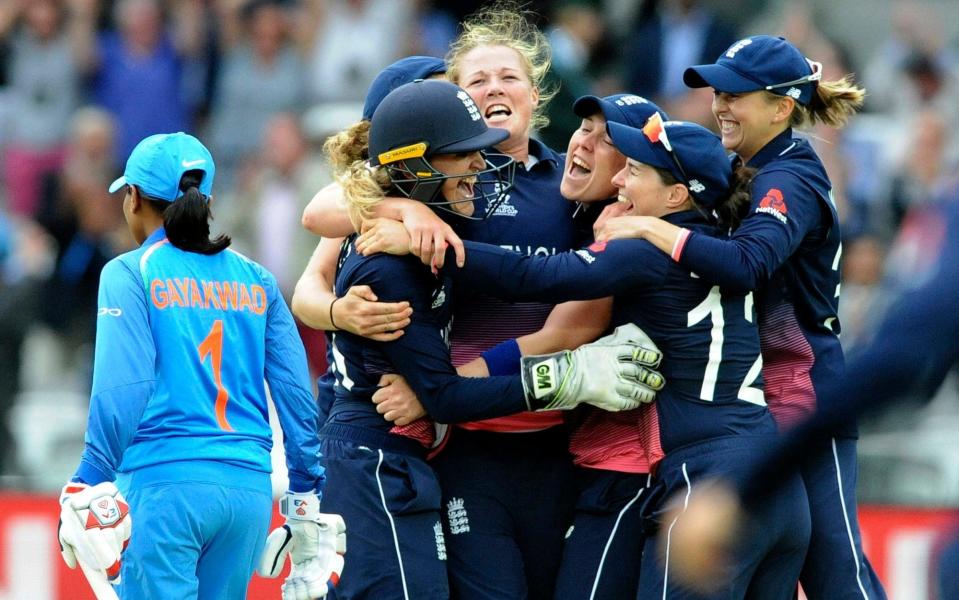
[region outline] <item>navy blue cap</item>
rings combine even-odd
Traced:
[[[686,69],[683,79],[686,85],[693,88],[711,87],[720,92],[743,93],[759,90],[767,90],[780,95],[792,97],[804,106],[809,104],[822,73],[822,65],[804,57],[800,50],[783,38],[764,35],[758,35],[737,41],[719,57],[714,64],[693,66]]]
[[[582,118],[586,118],[601,111],[607,121],[619,123],[633,127],[641,128],[653,114],[659,112],[667,120],[669,115],[653,102],[643,97],[631,94],[616,94],[601,98],[593,95],[582,96],[573,103],[573,113]]]
[[[729,159],[719,137],[698,124],[682,121],[663,121],[658,115],[654,115],[643,129],[614,122],[607,122],[607,128],[614,145],[627,157],[647,165],[668,170],[678,180],[686,184],[698,205],[708,209],[714,207],[727,197],[732,173]],[[662,142],[661,131],[665,131],[669,143],[676,158],[682,166],[682,172]]]
[[[421,80],[401,86],[386,96],[372,116],[369,140],[370,164],[376,166],[396,162],[400,160],[440,154],[451,154],[485,149],[505,140],[509,135],[508,130],[488,127],[475,103],[466,91],[451,83],[440,80]]]
[[[426,79],[435,74],[445,73],[447,69],[444,61],[438,58],[426,56],[411,56],[396,61],[381,71],[373,81],[370,86],[367,93],[363,111],[363,120],[370,120],[381,101],[392,91],[398,87],[418,79]]]
[[[206,196],[211,195],[215,171],[215,167],[212,156],[207,148],[195,137],[182,132],[168,134],[156,134],[141,140],[133,149],[127,161],[124,174],[110,185],[109,192],[114,193],[125,185],[135,185],[146,195],[156,199],[172,202],[183,194],[179,189],[179,183],[183,174],[188,171],[198,170],[203,171],[204,175],[199,186],[199,191]]]

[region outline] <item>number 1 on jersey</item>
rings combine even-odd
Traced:
[[[217,319],[206,337],[198,346],[201,363],[205,362],[207,355],[211,357],[212,370],[217,392],[215,403],[215,414],[218,426],[225,431],[234,431],[226,419],[226,408],[229,398],[229,393],[222,384],[221,375],[222,348],[223,342],[223,324],[221,319]]]

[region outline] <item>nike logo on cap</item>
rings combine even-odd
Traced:
[[[181,162],[182,167],[187,168],[198,166],[206,162],[205,159],[197,159],[199,160],[187,161],[185,160]]]

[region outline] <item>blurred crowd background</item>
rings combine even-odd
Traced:
[[[482,3],[476,0],[0,0],[0,453],[0,488],[55,491],[75,467],[81,450],[90,380],[99,270],[110,258],[132,247],[119,200],[106,191],[138,139],[156,132],[187,131],[200,136],[217,160],[214,210],[217,228],[232,235],[235,247],[272,269],[288,297],[317,240],[299,226],[299,216],[314,192],[331,180],[319,148],[327,135],[358,119],[368,84],[381,68],[410,53],[443,56],[462,19]],[[825,0],[561,0],[530,2],[553,48],[551,125],[536,136],[561,151],[578,122],[569,107],[577,96],[628,91],[653,98],[673,116],[715,127],[709,110],[711,90],[688,90],[681,81],[685,66],[712,61],[737,38],[758,32],[784,35],[824,66],[827,80],[851,71],[868,90],[866,109],[842,132],[824,128],[809,132],[831,175],[843,225],[842,343],[850,353],[866,341],[891,297],[928,277],[942,239],[941,206],[959,199],[959,4],[952,0],[860,0],[854,3]],[[951,375],[929,404],[915,400],[862,424],[860,501],[959,507],[959,378]]]

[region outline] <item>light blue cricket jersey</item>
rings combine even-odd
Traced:
[[[275,277],[259,264],[229,249],[212,256],[183,251],[170,244],[162,226],[139,247],[112,260],[102,270],[99,291],[94,373],[85,449],[76,476],[90,485],[115,479],[116,472],[128,472],[150,466],[166,465],[188,478],[192,460],[216,461],[267,473],[271,471],[270,452],[272,441],[264,379],[268,383],[283,432],[291,491],[321,491],[325,470],[319,465],[316,406],[312,395],[305,352],[291,314],[278,289]]]

